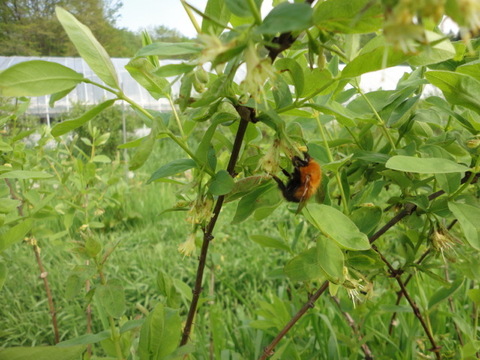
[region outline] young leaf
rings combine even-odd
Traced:
[[[208,0],[207,4],[205,8],[205,13],[208,17],[204,17],[202,21],[202,26],[201,28],[203,33],[208,34],[215,35],[219,35],[224,30],[224,26],[218,24],[228,24],[231,14],[226,5],[224,0]],[[211,19],[216,21],[209,20]]]
[[[290,247],[284,242],[283,241],[269,236],[261,235],[251,235],[250,238],[251,240],[264,247],[266,247],[278,249],[287,251],[291,251]]]
[[[239,17],[243,18],[252,17],[253,15],[250,8],[248,0],[225,0],[226,5],[230,12]],[[255,5],[259,10],[261,6],[263,0],[254,0]]]
[[[93,108],[89,110],[79,117],[71,120],[67,120],[57,124],[52,128],[51,133],[54,137],[60,136],[71,131],[80,127],[92,119],[105,109],[111,106],[115,103],[116,99],[111,99],[99,104]]]
[[[84,334],[69,340],[63,341],[57,344],[56,347],[60,347],[63,348],[71,346],[80,345],[84,345],[97,343],[106,339],[110,339],[111,335],[109,330],[105,330],[95,334]]]
[[[480,81],[468,75],[455,72],[438,70],[436,71],[429,71],[425,73],[426,79],[432,84],[440,89],[446,98],[451,104],[464,106],[475,111],[480,114],[480,102],[478,95],[480,92]]]
[[[125,292],[120,280],[114,279],[109,281],[104,285],[99,285],[96,289],[95,296],[105,312],[114,318],[118,318],[122,316],[126,309],[125,298]]]
[[[318,27],[323,30],[334,32],[339,32],[348,34],[357,33],[365,33],[374,32],[381,28],[382,24],[383,12],[382,6],[378,3],[367,0],[328,0],[320,3],[315,7],[315,11],[313,17],[314,24]]]
[[[313,11],[309,4],[305,3],[292,3],[284,2],[273,8],[269,14],[265,18],[262,24],[256,29],[263,34],[274,34],[292,31],[298,31],[306,29],[313,25],[312,21]]]
[[[85,351],[85,346],[79,345],[80,346],[66,347],[62,348],[54,346],[23,347],[16,347],[0,349],[0,360],[33,360],[31,359],[40,360],[76,360],[80,358],[82,353]]]
[[[320,281],[326,279],[326,276],[320,265],[318,261],[317,248],[313,247],[303,252],[296,256],[292,259],[285,265],[284,270],[285,274],[289,277],[291,281],[309,281],[316,280]]]
[[[150,63],[147,59],[143,58],[133,58],[125,67],[126,69],[134,79],[152,95],[157,100],[162,97],[166,97],[170,92],[170,85],[168,81],[164,78],[154,74],[155,67]]]
[[[158,303],[153,311],[148,316],[141,328],[138,350],[140,359],[153,359],[158,360],[163,359],[170,354],[177,348],[181,333],[181,327],[182,325],[180,317],[177,311],[164,307],[162,303]]]
[[[480,208],[466,204],[460,203],[449,202],[448,205],[449,208],[457,219],[461,227],[467,241],[475,250],[480,250],[480,228],[479,224],[480,214]]]
[[[191,54],[195,54],[201,51],[202,47],[198,44],[192,42],[178,43],[174,43],[161,42],[155,43],[145,46],[136,53],[135,57],[150,56],[159,56],[165,58],[187,55]]]
[[[443,287],[436,291],[432,296],[429,301],[428,305],[428,309],[430,310],[436,305],[442,301],[453,295],[461,286],[463,283],[463,277],[460,277],[448,287]]]
[[[421,158],[410,156],[397,155],[390,158],[385,165],[387,168],[400,171],[426,174],[449,173],[462,173],[467,171],[470,169],[463,165],[459,164],[447,159],[439,158]]]
[[[83,75],[65,66],[56,63],[39,60],[32,60],[19,63],[1,72],[0,73],[0,96],[40,96],[68,90],[74,87],[85,79]]]
[[[62,8],[57,6],[56,9],[56,15],[61,24],[80,55],[99,78],[109,86],[116,89],[120,89],[117,74],[110,58],[106,51],[93,35],[89,28],[80,22],[71,14]]]
[[[147,182],[147,184],[159,179],[177,174],[183,172],[192,168],[196,167],[197,165],[195,161],[191,159],[178,159],[164,165],[154,172],[150,178]]]
[[[132,159],[130,160],[129,169],[133,171],[139,168],[143,165],[150,155],[153,149],[156,139],[153,133],[152,133],[145,137],[142,142],[138,147]]]
[[[227,171],[223,170],[217,172],[214,177],[211,184],[210,183],[209,189],[212,194],[216,196],[228,194],[232,190],[234,186],[234,180]]]
[[[50,174],[42,171],[15,170],[1,174],[0,179],[41,179],[50,178],[54,176]]]
[[[156,70],[152,73],[160,77],[167,77],[179,75],[183,74],[192,70],[197,66],[195,65],[191,65],[183,63],[179,63],[181,64],[170,64],[162,66],[156,69]]]
[[[344,263],[344,255],[342,251],[335,242],[328,239],[324,237],[320,236],[317,240],[317,251],[318,263],[327,276],[328,280],[336,284],[341,284],[344,280],[344,275],[343,271]]]
[[[324,205],[312,204],[304,213],[307,220],[324,234],[328,238],[333,240],[341,247],[345,249],[357,251],[358,250],[367,250],[370,248],[370,244],[366,235],[360,232],[356,225],[345,215],[338,210],[330,206]]]
[[[22,240],[29,232],[33,225],[33,219],[26,219],[21,222],[8,230],[6,233],[4,233],[0,239],[0,253],[6,249],[12,245]]]
[[[275,67],[281,72],[288,71],[295,86],[295,92],[298,99],[302,95],[304,86],[304,74],[302,68],[296,60],[289,58],[283,58],[275,61]]]

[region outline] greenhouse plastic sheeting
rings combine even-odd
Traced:
[[[37,115],[48,120],[57,114],[67,112],[74,104],[93,105],[114,97],[111,93],[90,84],[81,83],[75,89],[62,99],[56,102],[53,108],[49,107],[49,96],[32,97],[28,113]],[[125,68],[130,59],[126,58],[112,58],[112,61],[118,74],[121,86],[126,95],[145,108],[162,111],[167,111],[171,109],[167,99],[162,99],[156,100],[142,87],[132,78]],[[105,84],[94,73],[82,58],[70,57],[34,57],[12,56],[8,57],[0,56],[0,71],[21,62],[33,60],[42,60],[59,63],[76,71],[82,74],[87,78],[98,83]],[[179,63],[179,60],[162,60],[162,65],[173,63]],[[179,83],[173,85],[172,92],[178,92]]]

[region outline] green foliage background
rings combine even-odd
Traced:
[[[415,4],[405,1],[329,0],[312,4],[280,2],[263,18],[260,12],[261,1],[209,0],[203,12],[186,4],[186,11],[203,16],[196,42],[154,42],[147,33],[142,36],[143,46],[125,68],[154,98],[169,101],[173,112],[166,114],[142,108],[123,93],[107,51],[85,25],[65,9],[56,7],[56,14],[72,43],[103,83],[96,83],[58,64],[34,60],[16,65],[0,73],[0,94],[13,99],[2,115],[0,207],[0,282],[6,328],[1,334],[8,348],[0,352],[0,357],[25,359],[39,353],[51,359],[83,358],[150,359],[253,359],[373,359],[478,359],[480,216],[478,178],[480,164],[479,41],[476,37],[480,7],[476,2],[436,1]],[[96,85],[116,96],[50,128],[30,129],[17,125],[29,104],[26,96],[52,94],[57,99],[82,82]],[[302,156],[302,145],[322,167],[321,205],[312,199],[298,215],[298,205],[285,203],[270,176],[292,169],[292,156]],[[116,141],[116,101],[124,101],[151,130],[145,137],[109,149],[108,140]],[[358,78],[361,74],[406,63],[413,69],[402,77],[394,90],[362,91]],[[444,13],[462,27],[463,39],[452,40],[437,27]],[[55,301],[40,290],[34,275],[43,262],[48,268],[48,278]],[[184,63],[162,65],[163,58],[188,57]],[[25,141],[37,129],[42,137],[31,147]],[[59,343],[55,346],[26,348],[9,346]],[[234,76],[243,65],[246,77],[237,83]],[[180,94],[172,94],[171,81],[180,81]],[[434,85],[441,93],[425,94],[425,85]],[[14,281],[23,275],[28,286],[17,288]],[[81,134],[69,140],[64,134],[75,131]],[[33,248],[37,265],[27,258]],[[119,153],[128,149],[128,164]],[[293,330],[284,328],[294,318]]]

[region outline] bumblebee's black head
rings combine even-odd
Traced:
[[[307,166],[311,158],[309,154],[306,152],[304,152],[304,159],[299,158],[301,157],[295,156],[292,158],[292,162],[295,168],[302,167],[303,167]]]

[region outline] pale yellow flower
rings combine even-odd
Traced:
[[[191,256],[195,250],[196,249],[195,240],[196,238],[195,233],[191,233],[188,237],[186,241],[178,246],[178,251],[185,256]]]

